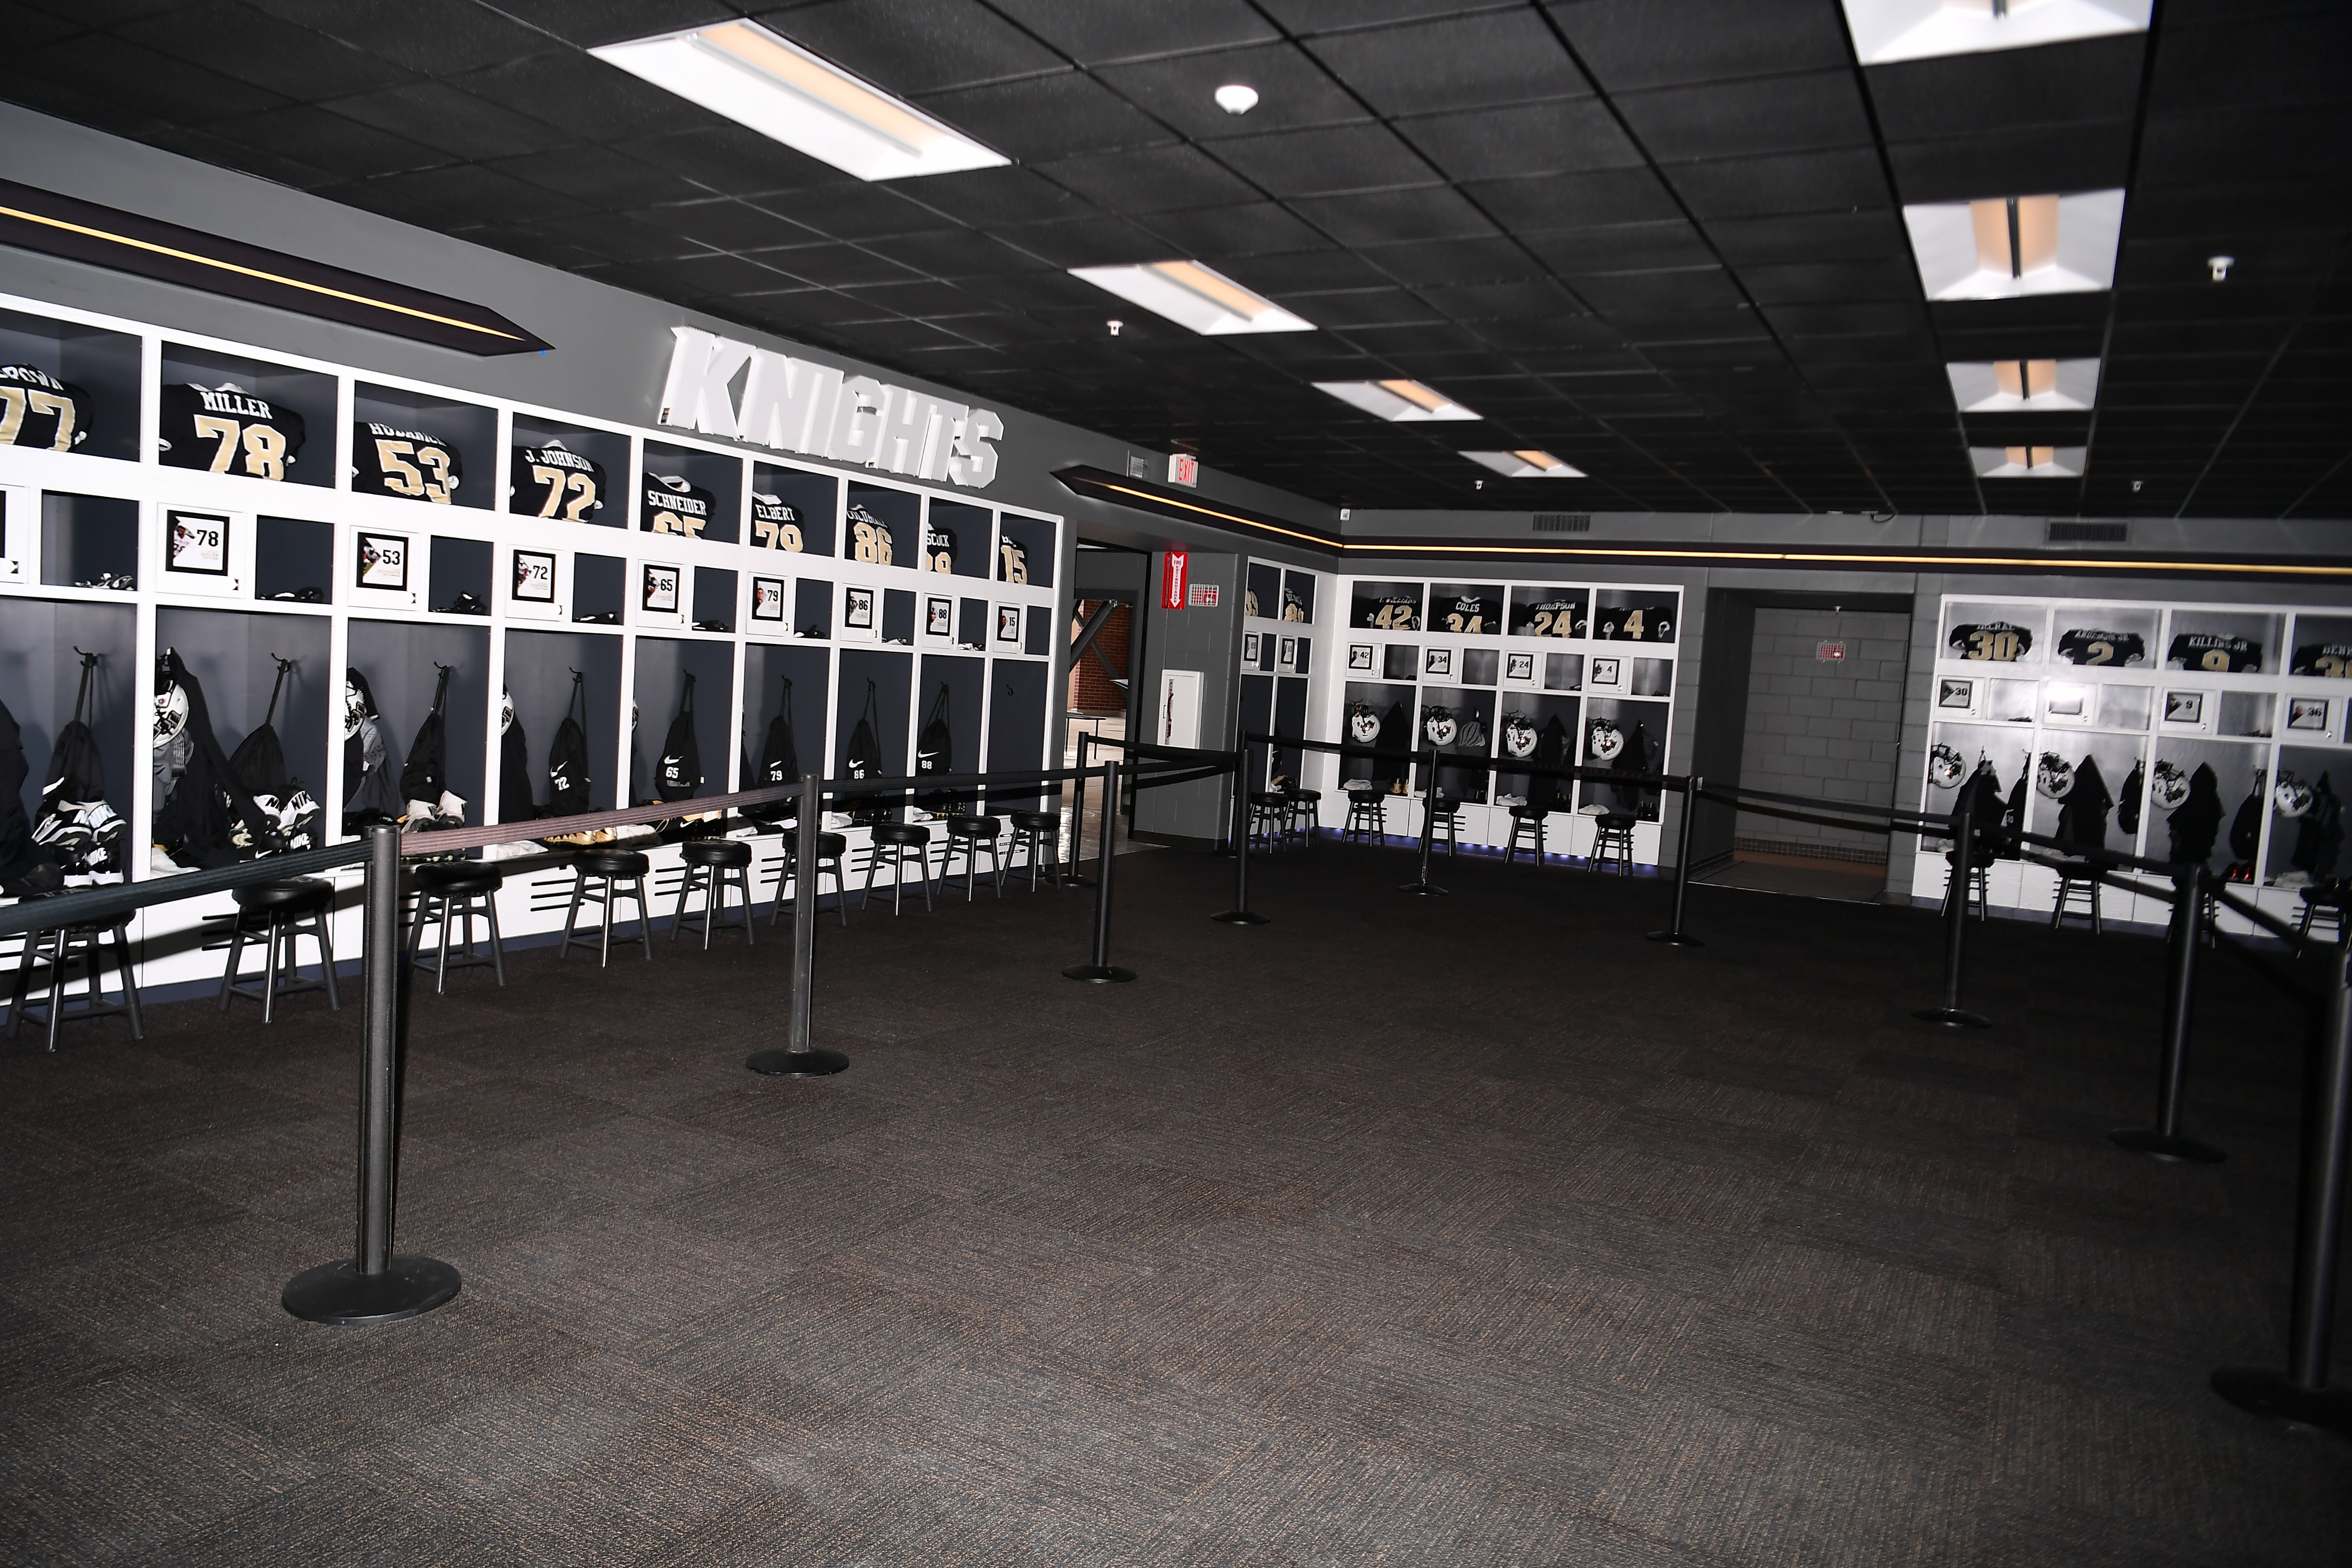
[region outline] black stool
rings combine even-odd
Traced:
[[[502,948],[494,898],[503,880],[501,869],[477,860],[425,864],[415,869],[416,902],[409,945],[409,962],[436,970],[436,994],[445,993],[447,970],[488,964],[499,987],[504,988]],[[420,958],[421,939],[428,921],[440,926],[437,959],[428,963]],[[488,953],[477,952],[473,923],[478,909],[488,923]],[[463,921],[463,949],[454,960],[449,953],[451,926]]]
[[[1319,823],[1320,791],[1293,787],[1285,793],[1289,805],[1294,832],[1309,845],[1313,843]]]
[[[1509,843],[1507,847],[1506,864],[1511,864],[1523,835],[1531,833],[1533,840],[1533,856],[1539,867],[1546,854],[1545,844],[1546,820],[1549,808],[1531,804],[1523,804],[1508,807],[1512,825]]]
[[[1989,865],[1979,861],[1971,866],[1970,883],[1969,893],[1979,921],[1989,921]],[[1957,852],[1947,851],[1945,857],[1948,865],[1947,884],[1941,906],[1941,914],[1948,918],[1951,908],[1953,873],[1957,867]]]
[[[843,867],[847,846],[845,835],[820,832],[817,837],[816,872],[812,880],[812,896],[821,900],[821,882],[829,868],[835,883],[836,909],[842,926],[846,927],[846,898]],[[772,926],[779,922],[785,905],[784,888],[787,881],[794,883],[794,900],[800,896],[797,859],[798,836],[796,824],[785,824],[783,838],[785,855],[778,874],[772,911]]]
[[[634,900],[637,908],[641,943],[646,962],[653,959],[650,918],[644,880],[650,868],[647,856],[635,851],[595,850],[581,854],[574,861],[575,889],[569,909],[558,962],[564,960],[573,945],[598,945],[601,967],[608,965],[614,904],[624,896]],[[575,935],[576,917],[583,899],[593,898],[600,905],[602,915],[600,935],[596,940]]]
[[[301,878],[241,886],[233,891],[238,910],[219,996],[219,1009],[226,1013],[234,996],[243,996],[262,1002],[265,1024],[273,1021],[276,998],[317,988],[326,991],[331,1012],[341,1010],[328,919],[335,893],[333,883],[320,879]],[[238,982],[239,957],[246,940],[257,933],[266,944],[266,969],[258,990]],[[321,977],[317,981],[297,982],[297,940],[306,923],[320,952]]]
[[[137,989],[127,942],[127,928],[133,915],[127,911],[120,916],[25,933],[25,947],[9,1009],[8,1037],[18,1037],[29,1005],[28,998],[35,963],[46,960],[48,966],[47,997],[44,1008],[47,1051],[56,1052],[59,1023],[70,1019],[91,1019],[118,1015],[126,1016],[134,1042],[143,1039]],[[103,938],[111,934],[123,1001],[110,1005],[102,1002]],[[87,994],[83,1006],[69,1013],[64,1011],[72,962],[77,953],[87,960]],[[43,955],[44,945],[53,950]]]
[[[947,833],[939,876],[943,883],[951,873],[952,861],[960,849],[967,861],[967,903],[972,902],[979,852],[984,848],[990,856],[992,880],[998,899],[1002,897],[1003,876],[1000,857],[1001,819],[992,816],[954,816],[944,818]]]
[[[1037,889],[1041,865],[1049,868],[1048,879],[1058,888],[1063,884],[1056,853],[1061,817],[1057,812],[1033,810],[1013,810],[1006,813],[1013,829],[1009,852],[1026,851],[1032,876],[1032,893]]]
[[[2070,907],[2078,897],[2087,904],[2087,915],[2095,935],[2103,934],[2099,877],[2096,868],[2086,860],[2066,860],[2059,866],[2060,879],[2057,897],[2051,919],[2051,927],[2055,930],[2069,913],[2075,913],[2079,918],[2084,911],[2074,910]]]
[[[1269,852],[1279,847],[1281,841],[1287,835],[1290,815],[1286,795],[1280,791],[1253,791],[1248,794],[1247,799],[1251,813],[1249,833],[1253,840],[1263,839]]]
[[[920,876],[927,911],[933,909],[928,856],[930,835],[928,826],[915,824],[887,822],[873,826],[867,875],[861,897],[861,909],[870,898],[872,885],[886,847],[892,851],[894,861],[894,915],[900,913],[905,871],[909,853]]]
[[[690,919],[701,927],[703,950],[708,951],[715,930],[737,928],[738,922],[725,919],[727,889],[731,881],[742,894],[743,910],[740,927],[749,945],[755,945],[749,868],[752,861],[750,844],[731,838],[703,838],[686,841],[680,847],[686,876],[680,886],[672,932],[673,943]],[[688,901],[698,887],[705,896],[700,913],[689,916]]]
[[[1595,840],[1589,864],[1596,870],[1614,864],[1620,875],[1632,876],[1633,861],[1633,832],[1636,819],[1632,814],[1612,811],[1602,813],[1596,820]]]
[[[1439,791],[1431,791],[1424,804],[1433,816],[1434,831],[1444,837],[1450,857],[1458,854],[1459,800]]]
[[[2341,886],[2321,886],[2300,889],[2301,908],[2296,929],[2299,936],[2309,936],[2317,921],[2326,921],[2337,942],[2342,944],[2348,928],[2346,911],[2347,900],[2352,900],[2352,890]]]
[[[1385,845],[1385,807],[1387,796],[1384,793],[1370,791],[1349,791],[1349,815],[1343,831],[1343,837],[1373,838]]]

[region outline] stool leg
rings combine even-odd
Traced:
[[[928,912],[933,910],[932,886],[927,852],[918,850],[918,868],[920,873],[925,906]]]
[[[19,1037],[33,970],[38,947],[38,932],[26,932],[23,938],[24,943],[9,1008],[8,1037],[13,1039]]]
[[[723,911],[725,885],[725,871],[716,867],[704,868],[704,900],[701,934],[703,951],[709,951],[715,929]]]
[[[443,898],[440,901],[438,959],[436,973],[436,994],[446,994],[446,982],[448,964],[448,953],[453,911],[448,899]]]
[[[422,931],[427,922],[430,895],[420,889],[415,896],[415,911],[406,945],[408,962],[413,964],[415,961],[421,947]]]
[[[874,879],[878,871],[879,846],[869,846],[867,876],[861,892],[860,909],[866,908],[869,900]]]
[[[836,889],[836,910],[840,924],[844,930],[848,927],[845,869],[841,857],[835,856],[833,861],[833,870]],[[817,874],[812,884],[812,896],[821,900],[821,885],[824,864],[820,861]]]
[[[902,905],[906,845],[894,846],[893,917],[901,914]]]
[[[600,968],[608,967],[614,905],[618,901],[618,882],[609,878],[604,879],[600,893],[602,910],[600,946]]]
[[[67,987],[68,956],[71,951],[68,933],[61,927],[56,933],[56,950],[50,963],[50,987],[48,995],[47,1026],[47,1050],[53,1055],[57,1048],[62,1004]]]
[[[274,1002],[277,994],[279,969],[279,957],[283,923],[273,914],[268,923],[265,935],[266,951],[263,985],[264,1024],[274,1022]]]
[[[2095,880],[2090,885],[2092,925],[2095,936],[2103,935],[2103,926],[2101,904],[2101,884]]]
[[[1003,869],[1002,865],[1000,841],[992,835],[986,845],[991,854],[992,891],[996,900],[1001,901],[1003,897]]]
[[[738,880],[743,901],[743,916],[742,924],[746,938],[747,949],[756,945],[751,887],[749,867],[736,870],[733,874]]]
[[[315,918],[315,934],[320,955],[323,983],[331,1013],[339,1013],[340,998],[331,939],[331,907],[319,910]]]
[[[138,992],[127,939],[127,927],[119,926],[112,929],[116,961],[133,1041],[143,1041],[143,1028]]]
[[[680,885],[674,914],[671,940],[674,944],[685,923],[688,900],[695,886],[700,868],[690,865],[685,868],[685,876]]]
[[[488,929],[490,951],[495,978],[499,988],[504,989],[506,983],[503,970],[502,945],[496,908],[495,894],[484,894],[483,898],[486,918]]]
[[[2050,921],[2050,927],[2054,930],[2058,928],[2065,911],[2072,883],[2062,878],[2057,899]]]
[[[577,914],[584,894],[586,877],[575,868],[575,889],[568,908],[563,941],[559,949],[559,963],[567,958],[570,948],[573,945]]]
[[[655,952],[652,940],[649,907],[647,903],[644,878],[633,879],[633,895],[638,913],[644,956],[647,963],[653,962]]]
[[[967,904],[972,901],[976,886],[977,866],[979,841],[975,839],[966,839],[963,845],[967,862]]]
[[[237,976],[239,961],[246,933],[244,916],[240,911],[234,920],[231,945],[224,973],[218,1002],[219,1011],[226,1013],[229,1010]]]

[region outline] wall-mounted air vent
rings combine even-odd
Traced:
[[[2053,544],[2069,543],[2124,544],[2129,542],[2128,524],[2124,522],[2063,521],[2052,520],[2047,524],[2047,542]]]
[[[1592,514],[1578,513],[1538,513],[1533,515],[1533,531],[1538,532],[1565,533],[1590,533],[1592,526]]]

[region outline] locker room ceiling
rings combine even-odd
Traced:
[[[0,93],[21,104],[1097,430],[1339,505],[1622,510],[2352,517],[2352,299],[2345,239],[2352,219],[2352,31],[2341,5],[2159,0],[2153,33],[1860,68],[1837,0],[825,0],[748,10],[690,0],[415,0],[362,6],[328,0],[17,0]],[[866,184],[604,64],[585,47],[747,14],[1013,159],[1003,168]],[[2114,290],[1931,305],[1906,243],[1901,204],[2120,187],[2128,190]],[[1202,338],[1067,276],[1068,267],[1199,258],[1317,324],[1312,333]],[[2051,356],[2104,361],[2095,406],[2082,414],[1960,415],[1944,363]],[[1315,380],[1422,380],[1484,416],[1483,424],[1385,425],[1312,388]],[[2083,479],[1979,479],[1969,447],[2088,447]],[[1547,448],[1591,478],[1507,480],[1455,455],[1459,448]],[[1244,118],[1211,101],[1232,80],[1263,94]],[[2214,253],[2237,258],[2225,283],[2207,276]]]

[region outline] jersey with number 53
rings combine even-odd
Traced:
[[[164,465],[283,482],[307,437],[303,416],[230,384],[210,389],[194,384],[168,384],[160,390],[158,451]]]
[[[380,494],[448,505],[462,479],[462,459],[457,448],[435,435],[370,421],[355,421],[353,430],[353,489],[361,493]]]
[[[558,440],[539,447],[513,447],[509,510],[516,513],[548,519],[588,522],[595,521],[608,494],[606,472],[593,459],[569,450]]]
[[[16,446],[69,452],[87,438],[92,406],[85,392],[34,366],[20,364],[0,364],[0,446]]]

